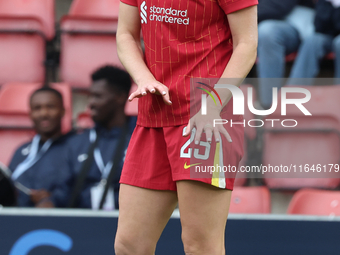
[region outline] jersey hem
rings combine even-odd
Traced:
[[[137,7],[139,6],[135,3],[132,3],[132,1],[124,0],[119,0],[122,2],[126,4],[132,6]]]

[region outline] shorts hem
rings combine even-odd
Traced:
[[[167,191],[165,190],[172,191],[177,191],[176,186],[174,187],[170,187],[172,186],[156,183],[142,182],[139,180],[134,180],[128,179],[130,180],[122,179],[120,180],[120,184],[124,184],[133,186],[147,189],[156,190],[162,190]]]
[[[203,178],[197,179],[199,178],[194,178],[178,176],[174,176],[173,179],[174,182],[180,181],[189,180],[195,181],[202,182],[215,187],[221,189],[231,190],[232,192],[234,185],[226,184],[226,187],[224,188],[218,187],[212,184],[211,183],[211,179],[207,178]]]

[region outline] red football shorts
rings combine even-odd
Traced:
[[[221,142],[216,143],[214,137],[211,143],[206,142],[205,134],[203,133],[199,144],[195,145],[194,140],[195,128],[190,136],[186,137],[182,136],[186,125],[160,128],[154,128],[144,127],[137,125],[133,133],[128,147],[124,164],[121,176],[120,183],[131,185],[144,188],[159,190],[169,190],[176,191],[176,181],[185,180],[191,180],[200,181],[220,188],[232,190],[239,163],[243,155],[243,149],[244,129],[243,125],[235,125],[232,127],[224,125],[232,139],[230,144],[225,137],[221,134]]]

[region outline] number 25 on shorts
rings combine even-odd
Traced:
[[[188,146],[194,141],[194,139],[196,132],[196,128],[193,128],[191,134],[190,138],[184,143],[180,150],[180,157],[183,158],[190,158],[193,156],[194,158],[202,160],[207,160],[209,157],[210,152],[211,144],[206,141],[200,141],[199,145],[194,146],[197,147],[201,147],[199,148],[194,148],[194,150]],[[186,134],[185,133],[185,128],[187,127],[184,127],[183,130],[182,135]],[[200,154],[200,152],[205,152],[202,154]],[[193,155],[192,155],[192,151],[194,151]]]

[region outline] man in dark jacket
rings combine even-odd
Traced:
[[[41,207],[44,203],[44,207],[49,207],[54,206],[46,201],[50,196],[53,200],[55,188],[59,185],[57,184],[65,178],[61,163],[64,156],[65,146],[67,140],[71,134],[62,135],[61,127],[61,123],[64,112],[63,99],[61,93],[52,88],[45,87],[37,90],[33,93],[30,99],[30,116],[34,124],[37,135],[34,136],[33,140],[19,147],[16,151],[10,163],[9,167],[13,172],[11,177],[12,181],[24,186],[25,188],[18,190],[18,195],[17,204],[21,207]]]
[[[127,101],[131,84],[131,80],[128,73],[118,68],[111,66],[106,66],[96,71],[92,76],[92,84],[90,88],[90,95],[88,103],[92,119],[95,123],[95,127],[91,129],[87,129],[82,131],[71,139],[68,144],[66,164],[64,168],[69,173],[69,177],[66,183],[60,186],[58,193],[58,197],[54,202],[58,206],[67,206],[81,208],[89,208],[98,209],[107,180],[114,164],[113,157],[118,151],[118,145],[121,139],[123,139],[123,146],[122,157],[119,161],[117,170],[114,174],[106,198],[103,208],[109,210],[118,209],[118,201],[119,183],[120,175],[123,164],[125,152],[133,130],[136,124],[136,117],[129,117],[125,115],[124,108]],[[84,170],[84,165],[88,165],[89,169],[79,190],[76,192],[76,188],[80,173]],[[92,151],[88,151],[97,139],[96,145]],[[77,193],[75,199],[70,203],[75,193]],[[127,131],[124,138],[123,132],[125,128]]]

